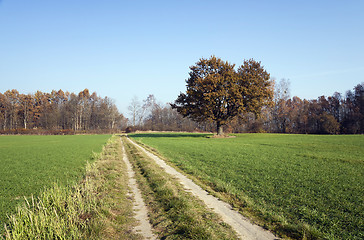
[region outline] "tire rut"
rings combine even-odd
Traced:
[[[139,223],[133,230],[137,233],[141,234],[143,237],[143,239],[147,239],[154,240],[158,238],[153,234],[152,227],[149,221],[147,208],[144,202],[135,177],[135,173],[132,168],[132,166],[125,151],[124,142],[120,139],[122,146],[123,155],[122,158],[125,163],[127,168],[127,172],[129,180],[128,185],[132,194],[134,199],[133,204],[133,209],[135,214],[135,218]]]

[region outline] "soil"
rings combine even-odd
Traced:
[[[129,139],[127,139],[146,154],[158,164],[162,168],[169,174],[178,179],[181,184],[185,187],[186,191],[191,192],[195,196],[202,200],[206,205],[216,213],[221,216],[224,222],[230,225],[236,232],[241,239],[250,240],[270,240],[279,239],[270,232],[266,230],[259,226],[253,224],[245,217],[238,212],[232,209],[230,205],[222,201],[211,195],[196,184],[190,179],[176,170],[172,167],[168,165],[161,159]]]
[[[236,138],[236,136],[224,135],[217,135],[215,134],[211,136],[207,136],[207,138]]]

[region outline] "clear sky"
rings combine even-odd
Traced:
[[[189,66],[193,65],[202,57],[207,58],[214,55],[237,65],[241,65],[244,59],[253,58],[261,63],[272,76],[278,80],[285,78],[291,81],[291,94],[308,99],[314,99],[321,95],[330,96],[336,91],[343,93],[364,81],[364,1],[359,0],[269,1],[230,1],[198,0],[138,1],[106,0],[102,1],[86,0],[64,0],[60,1],[42,0],[0,0],[0,93],[10,89],[16,89],[22,93],[33,93],[38,90],[49,92],[54,89],[78,93],[85,88],[96,92],[102,97],[108,96],[113,99],[123,114],[127,116],[127,106],[135,95],[141,100],[153,93],[161,103],[173,102],[180,92],[185,92],[185,80],[188,76]]]

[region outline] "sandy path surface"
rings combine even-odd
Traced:
[[[268,240],[279,239],[270,232],[264,229],[259,226],[253,224],[246,218],[236,211],[232,209],[230,205],[224,202],[209,194],[199,186],[191,180],[176,170],[172,167],[168,165],[161,159],[148,151],[131,140],[127,139],[146,154],[152,159],[169,174],[178,179],[181,184],[185,187],[186,191],[188,191],[200,199],[210,208],[216,213],[222,217],[223,221],[231,226],[237,233],[240,238],[246,240]]]
[[[137,233],[141,234],[142,235],[144,239],[157,239],[155,235],[153,234],[151,224],[149,223],[148,212],[143,200],[141,193],[139,189],[135,178],[135,174],[132,168],[132,166],[126,154],[125,149],[123,144],[122,142],[123,159],[126,164],[127,168],[127,172],[129,179],[129,183],[128,183],[131,193],[133,196],[134,200],[134,204],[133,209],[135,213],[135,219],[140,223],[133,230]]]

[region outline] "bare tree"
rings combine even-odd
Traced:
[[[136,96],[134,96],[128,108],[129,112],[130,116],[131,114],[132,126],[134,127],[138,125],[140,125],[141,121],[140,123],[142,112],[142,107],[141,103]]]
[[[274,104],[271,111],[274,124],[276,128],[274,131],[276,132],[280,132],[284,133],[288,130],[286,130],[287,126],[287,118],[289,111],[288,113],[287,101],[290,97],[290,81],[285,79],[281,79],[279,83],[275,85],[274,98]]]

